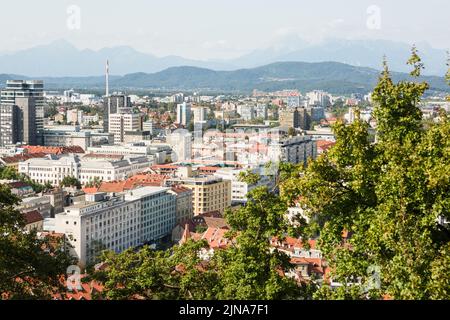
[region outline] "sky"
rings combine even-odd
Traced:
[[[412,43],[426,42],[435,48],[450,49],[450,0],[429,0],[425,1],[409,0],[276,0],[129,0],[125,1],[101,0],[28,0],[24,1],[8,1],[2,4],[2,16],[0,20],[0,52],[11,52],[49,43],[61,39],[67,40],[80,49],[98,49],[123,45],[130,46],[140,51],[158,56],[175,55],[196,59],[228,59],[240,56],[256,49],[269,47],[285,39],[299,37],[313,43],[328,38],[355,39],[382,39]]]

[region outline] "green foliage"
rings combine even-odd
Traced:
[[[63,187],[76,187],[77,189],[81,189],[81,183],[75,177],[71,176],[67,176],[63,178],[60,184]]]
[[[387,295],[396,299],[449,299],[449,278],[444,266],[448,265],[450,232],[448,226],[438,222],[439,217],[450,219],[450,121],[445,115],[441,115],[441,121],[426,130],[422,130],[420,110],[417,106],[428,84],[405,81],[393,83],[386,64],[373,95],[375,106],[374,114],[377,121],[378,135],[377,143],[370,144],[367,124],[358,119],[348,127],[338,122],[334,128],[337,143],[330,151],[322,155],[305,170],[299,168],[297,177],[288,178],[283,185],[283,194],[288,198],[301,196],[301,202],[320,230],[320,247],[333,271],[333,279],[344,284],[335,291],[324,285],[314,296],[321,299],[355,299],[378,298]],[[419,76],[422,65],[414,48],[413,55],[409,63],[414,66],[413,76]],[[379,286],[368,288],[374,276],[368,271],[372,268],[378,268],[380,280]],[[342,233],[345,229],[352,235],[347,242],[342,241]],[[356,280],[360,280],[361,286],[346,286]]]
[[[58,288],[61,293],[64,289],[59,280],[59,276],[64,275],[68,266],[75,263],[64,248],[64,244],[59,241],[47,239],[38,239],[35,232],[28,233],[23,231],[25,224],[23,215],[14,208],[19,203],[19,199],[14,196],[6,186],[0,185],[0,295],[7,299],[49,299],[52,291]]]
[[[31,186],[34,192],[39,193],[43,191],[49,190],[53,188],[51,184],[47,182],[43,185],[38,183],[34,181],[26,175],[24,174],[19,174],[17,170],[13,167],[8,166],[4,167],[0,167],[0,179],[11,180],[18,180],[28,184]]]
[[[85,186],[91,188],[91,187],[95,187],[99,188],[101,185],[103,181],[102,179],[98,177],[94,177],[94,178],[90,180],[90,181],[85,184]]]
[[[136,252],[130,249],[118,254],[111,252],[105,252],[103,258],[108,266],[107,271],[100,271],[95,274],[95,278],[104,282],[106,297],[110,299],[129,299],[139,296],[149,299],[210,299],[215,295],[214,288],[216,282],[215,273],[211,272],[207,264],[202,264],[197,252],[208,246],[204,241],[195,242],[189,241],[182,246],[175,246],[172,251],[155,251],[146,246],[142,249]]]

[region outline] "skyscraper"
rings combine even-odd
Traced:
[[[1,91],[0,98],[0,146],[19,143],[23,143],[31,145],[42,144],[42,138],[44,111],[43,81],[35,80],[8,80],[5,89]]]
[[[121,93],[109,95],[104,97],[103,104],[104,109],[103,118],[103,124],[104,132],[109,132],[109,118],[110,114],[120,113],[127,111],[131,111],[131,102],[130,97],[126,95]]]
[[[186,127],[189,124],[191,116],[191,105],[186,103],[186,102],[181,103],[183,104],[178,104],[177,107],[177,123],[182,125]]]

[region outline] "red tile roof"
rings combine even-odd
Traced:
[[[23,215],[27,225],[41,221],[45,220],[44,219],[40,212],[36,210],[34,210],[24,213],[23,214]]]
[[[72,146],[60,146],[56,147],[52,146],[24,146],[23,148],[27,150],[28,154],[39,153],[50,154],[61,155],[59,154],[78,153],[84,153],[84,150],[79,146],[74,146],[76,145]]]
[[[21,161],[25,161],[32,158],[42,158],[46,156],[46,153],[34,153],[30,154],[26,154],[16,155],[8,157],[4,157],[3,156],[2,161],[7,164],[12,164],[17,163]]]

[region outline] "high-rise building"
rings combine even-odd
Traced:
[[[184,129],[178,129],[170,134],[167,138],[167,143],[172,147],[173,151],[173,156],[172,161],[174,162],[179,161],[192,160],[192,134],[188,130]]]
[[[288,128],[299,128],[299,115],[298,108],[293,109],[295,110],[288,109],[283,111],[280,111],[279,118],[279,122],[281,127]]]
[[[109,124],[108,132],[114,134],[114,143],[117,144],[124,142],[125,132],[132,131],[142,131],[142,118],[140,114],[130,113],[113,113],[109,115]]]
[[[177,107],[177,123],[182,125],[186,127],[189,124],[191,116],[191,105],[185,102],[181,103],[183,104],[178,104]]]
[[[42,144],[42,138],[44,110],[43,81],[33,80],[8,80],[5,89],[1,91],[0,108],[0,146],[3,146],[20,142],[31,145]]]
[[[192,108],[194,116],[194,123],[205,123],[207,120],[207,108],[203,107],[195,107],[197,108]]]
[[[131,101],[130,97],[124,94],[118,93],[119,94],[114,94],[104,97],[103,102],[104,111],[103,114],[103,127],[105,132],[108,132],[109,128],[109,115],[112,114],[131,111]]]

